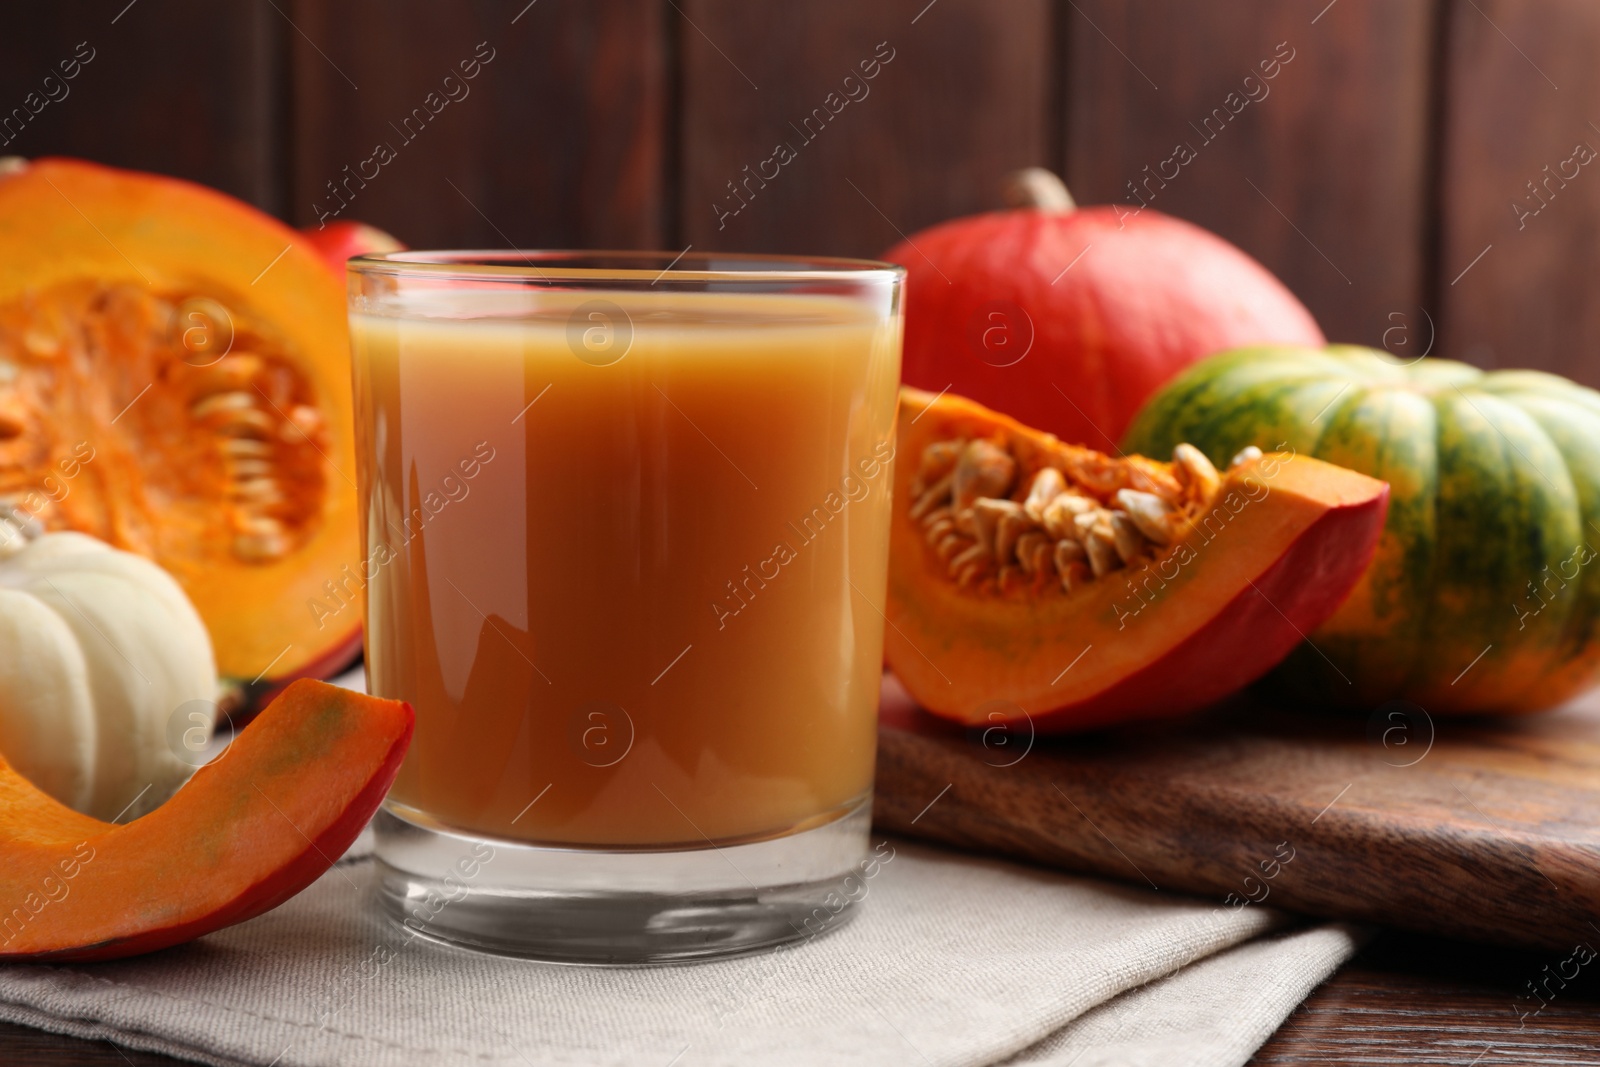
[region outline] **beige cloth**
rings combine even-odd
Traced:
[[[1008,1067],[1238,1067],[1311,991],[1355,951],[1355,934],[1340,925],[1298,928],[1277,912],[1250,906],[1239,909],[890,840],[894,858],[880,866],[858,919],[821,938],[762,956],[677,967],[609,969],[540,965],[440,947],[383,922],[372,909],[371,836],[366,832],[332,872],[276,911],[181,947],[134,960],[78,966],[0,967],[0,1020],[227,1067],[586,1065],[658,1067],[893,1064],[902,1067],[1004,1063]],[[358,669],[338,681],[364,689]]]
[[[541,965],[438,947],[384,923],[370,905],[373,866],[366,841],[304,893],[268,915],[152,956],[105,964],[0,967],[0,1019],[212,1064],[291,1065],[721,1065],[1048,1065],[1243,1064],[1304,996],[1355,950],[1351,932],[1332,926],[1293,930],[1282,915],[1252,906],[1239,909],[893,841],[894,856],[870,883],[864,910],[857,920],[812,942],[760,956],[677,967],[609,969]]]

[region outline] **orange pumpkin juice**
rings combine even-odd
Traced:
[[[683,847],[761,838],[821,823],[863,800],[872,782],[881,655],[895,392],[899,369],[899,310],[831,296],[701,292],[580,294],[545,291],[483,318],[448,320],[353,314],[360,444],[374,458],[361,486],[367,559],[368,669],[372,692],[409,701],[417,711],[416,735],[388,802],[402,816],[495,837],[565,845]]]

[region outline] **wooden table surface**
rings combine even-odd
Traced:
[[[1518,1015],[1539,1003],[1525,998],[1527,982],[1541,980],[1547,965],[1554,969],[1566,955],[1491,948],[1385,931],[1296,1010],[1251,1062],[1256,1065],[1337,1064],[1456,1065],[1460,1067],[1500,1067],[1507,1064],[1565,1065],[1600,1064],[1600,958],[1581,970],[1562,989],[1552,980],[1553,995],[1542,1010],[1523,1019]],[[0,1063],[23,1063],[51,1067],[156,1067],[180,1062],[99,1042],[82,1041],[0,1023]]]

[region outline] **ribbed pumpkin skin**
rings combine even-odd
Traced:
[[[1593,546],[1600,545],[1600,394],[1556,376],[1534,371],[1483,372],[1462,363],[1431,358],[1408,364],[1371,349],[1334,345],[1324,349],[1264,347],[1223,352],[1195,365],[1155,395],[1137,417],[1122,446],[1128,451],[1163,457],[1181,440],[1198,445],[1221,467],[1245,445],[1300,452],[1386,480],[1392,488],[1389,515],[1373,564],[1341,609],[1278,669],[1300,689],[1342,703],[1370,705],[1397,698],[1412,700],[1430,712],[1526,712],[1550,707],[1600,682],[1600,555]]]

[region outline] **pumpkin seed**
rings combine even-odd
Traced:
[[[961,452],[952,474],[955,501],[958,508],[968,507],[981,497],[1001,498],[1009,493],[1016,471],[1016,462],[1009,453],[994,442],[980,439],[968,442]]]
[[[225,456],[236,457],[270,457],[273,453],[272,446],[266,442],[251,438],[235,437],[230,436],[221,438],[221,449]]]
[[[983,543],[975,543],[951,559],[949,564],[952,574],[963,570],[970,563],[987,563],[990,559],[990,551]]]
[[[1011,559],[1016,537],[1022,530],[1018,528],[1017,523],[1030,524],[1021,505],[1014,501],[980,497],[973,509],[978,530],[979,541],[989,547],[998,561],[1007,562]],[[1002,540],[1002,529],[1006,532]]]
[[[912,495],[920,495],[926,487],[937,482],[953,471],[956,462],[965,446],[965,441],[961,440],[935,442],[926,447],[921,457],[918,471],[912,485]]]
[[[1035,575],[1048,568],[1055,546],[1041,530],[1031,530],[1021,534],[1018,538],[1014,549],[1018,562],[1026,574]]]
[[[970,587],[976,585],[980,579],[986,576],[988,571],[987,561],[970,561],[955,575],[958,586],[963,587]]]
[[[968,512],[971,516],[971,533],[977,542],[989,553],[993,556],[995,529],[999,516],[992,507],[985,505],[996,504],[1000,502],[980,498]]]
[[[277,426],[276,422],[268,415],[260,410],[251,408],[227,411],[218,431],[225,434],[237,434],[253,432],[262,434],[263,439],[269,439]]]
[[[1106,574],[1123,566],[1123,562],[1117,550],[1112,532],[1104,525],[1094,525],[1089,530],[1083,544],[1087,553],[1090,570],[1096,578],[1102,577]]]
[[[282,500],[282,494],[278,483],[270,477],[253,477],[234,481],[228,487],[228,494],[232,497],[257,503],[276,502]]]
[[[1213,464],[1197,447],[1187,443],[1179,443],[1174,450],[1173,457],[1180,480],[1186,482],[1192,491],[1192,495],[1203,501],[1209,501],[1220,488],[1220,477]]]
[[[1128,489],[1121,489],[1115,495],[1115,502],[1128,516],[1143,536],[1158,545],[1164,546],[1170,544],[1173,538],[1173,530],[1171,512],[1167,502],[1156,494]]]
[[[953,483],[953,475],[946,475],[922,493],[910,510],[910,517],[914,520],[920,520],[929,512],[943,504],[949,499]]]
[[[1077,517],[1091,512],[1098,506],[1093,500],[1069,491],[1057,496],[1043,509],[1042,522],[1047,532],[1055,539],[1066,537],[1076,537],[1074,524]]]
[[[1037,522],[1042,522],[1045,507],[1067,490],[1065,480],[1060,470],[1050,467],[1045,467],[1038,471],[1034,477],[1023,505],[1027,515]]]
[[[211,365],[187,371],[192,378],[193,396],[198,400],[220,392],[247,389],[264,368],[263,358],[250,352],[232,352]]]
[[[1230,462],[1230,468],[1238,467],[1244,464],[1261,458],[1264,452],[1258,447],[1250,444],[1238,452]]]
[[[239,523],[240,529],[234,538],[233,547],[234,555],[245,562],[258,563],[270,562],[283,556],[289,550],[290,542],[282,523],[268,516],[252,516]]]
[[[247,479],[263,477],[271,475],[274,470],[274,465],[265,459],[257,458],[242,458],[234,461],[230,466],[230,474],[237,479]]]
[[[1097,507],[1095,510],[1082,512],[1074,517],[1071,536],[1085,546],[1093,530],[1104,523],[1104,517],[1107,513]],[[1106,540],[1110,539],[1109,525],[1106,523],[1104,533]]]
[[[294,405],[288,412],[289,425],[285,427],[292,426],[299,434],[308,439],[322,427],[323,421],[321,415],[316,409],[306,405]],[[286,434],[286,439],[295,440]]]
[[[1109,521],[1113,539],[1113,544],[1117,554],[1124,564],[1130,564],[1143,553],[1146,542],[1136,525],[1127,512],[1118,510],[1111,512]]]
[[[1070,595],[1086,585],[1091,581],[1091,572],[1089,566],[1079,560],[1068,563],[1065,567],[1058,566],[1061,584],[1064,591]]]
[[[1023,534],[1037,530],[1037,523],[1027,515],[1020,506],[1008,501],[1014,509],[1001,515],[996,525],[995,540],[996,557],[1004,562],[1016,557],[1017,543]]]
[[[190,415],[198,420],[204,420],[214,415],[225,414],[231,415],[237,412],[254,409],[255,405],[254,397],[250,394],[239,390],[234,390],[212,394],[198,401],[190,407]]]
[[[1087,559],[1087,553],[1082,544],[1070,539],[1062,539],[1053,545],[1053,564],[1058,572],[1064,572],[1067,567],[1074,563],[1085,563]]]
[[[62,346],[60,340],[55,335],[36,329],[26,331],[22,338],[22,345],[29,354],[37,359],[52,359],[59,355]]]

